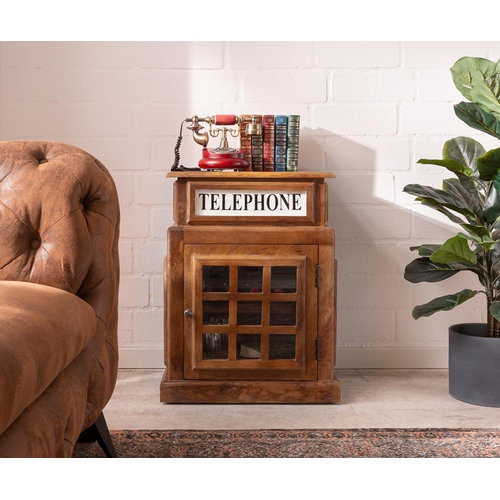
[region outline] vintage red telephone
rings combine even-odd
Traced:
[[[181,124],[180,133],[174,151],[175,159],[173,164],[171,170],[198,170],[198,168],[189,168],[179,165],[180,157],[179,151],[182,138],[182,129],[184,122],[189,123],[188,129],[192,131],[194,141],[202,146],[202,157],[198,164],[200,169],[214,170],[225,169],[244,170],[249,168],[250,164],[244,157],[244,153],[239,149],[229,147],[227,138],[228,134],[232,137],[238,137],[241,132],[241,128],[243,121],[241,117],[236,115],[218,115],[202,118],[195,116],[184,119]],[[262,128],[261,124],[257,123],[257,116],[253,115],[251,118],[251,122],[245,125],[245,132],[249,135],[262,135]],[[219,148],[208,149],[209,134],[212,138],[221,135],[221,140]],[[203,128],[200,124],[202,122],[209,124],[209,132],[200,133]],[[227,128],[232,125],[236,125],[236,128]],[[221,126],[213,129],[213,125]]]

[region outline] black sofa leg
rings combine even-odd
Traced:
[[[116,458],[117,456],[103,413],[101,413],[94,424],[82,432],[78,440],[80,442],[93,442],[97,441],[107,458]]]

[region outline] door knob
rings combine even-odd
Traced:
[[[193,314],[191,309],[186,309],[184,312],[184,316],[188,318],[190,318],[194,315]]]

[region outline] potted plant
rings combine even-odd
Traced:
[[[480,285],[479,289],[465,289],[453,294],[436,298],[425,304],[416,306],[411,313],[415,319],[431,315],[439,311],[448,311],[479,294],[485,294],[487,311],[487,323],[467,323],[449,326],[449,389],[452,396],[463,401],[484,406],[500,407],[500,148],[487,151],[477,140],[467,137],[457,137],[445,142],[441,159],[422,159],[417,163],[437,165],[445,168],[455,176],[443,181],[442,189],[416,184],[405,185],[404,192],[414,195],[420,203],[440,212],[457,225],[457,234],[441,244],[424,244],[410,249],[418,252],[418,257],[406,266],[404,277],[411,283],[439,282],[466,270],[475,275]],[[481,58],[464,57],[458,60],[451,69],[454,84],[467,100],[454,106],[456,116],[473,128],[500,139],[500,64]]]

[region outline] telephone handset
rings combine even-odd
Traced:
[[[174,151],[175,159],[173,164],[171,170],[193,170],[206,169],[210,170],[227,169],[233,169],[238,170],[247,169],[251,165],[244,157],[244,153],[239,149],[229,147],[228,140],[228,134],[235,139],[241,133],[240,129],[242,122],[241,116],[233,115],[218,115],[202,118],[195,116],[184,119],[181,124],[180,133]],[[180,157],[179,149],[183,138],[182,133],[182,127],[185,122],[190,124],[187,128],[192,131],[194,141],[202,146],[202,159],[198,162],[199,168],[190,168],[179,165]],[[262,135],[262,126],[257,123],[257,117],[254,115],[246,126],[245,132],[249,135]],[[221,139],[219,148],[207,149],[209,135],[214,138],[220,135]],[[207,123],[210,131],[201,133],[203,126],[199,123]],[[236,128],[227,128],[232,125],[236,125]],[[213,125],[221,126],[213,129]]]

